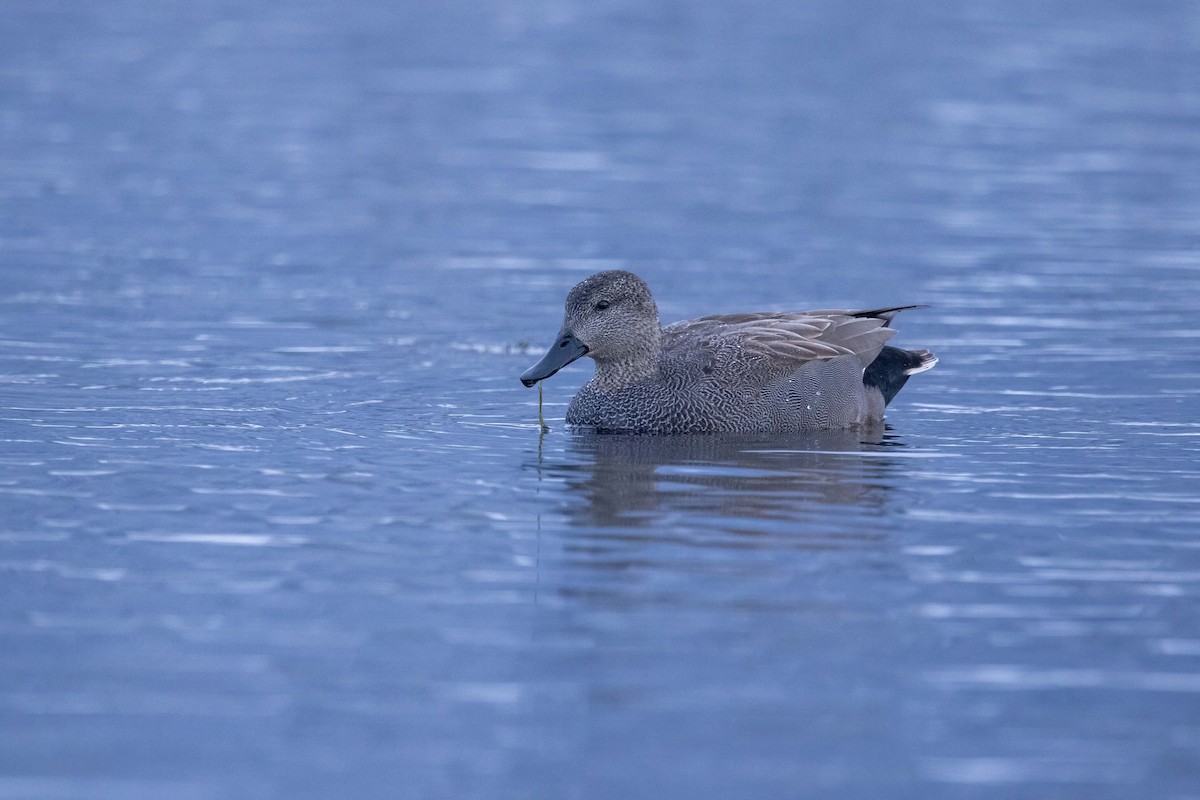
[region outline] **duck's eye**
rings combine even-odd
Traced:
[[[595,303],[594,308],[597,310],[604,310],[610,306],[610,302],[607,300],[600,300]]]

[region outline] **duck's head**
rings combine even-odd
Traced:
[[[599,365],[633,363],[657,355],[661,334],[656,306],[648,287],[642,279],[629,271],[613,270],[594,274],[576,285],[567,297],[563,324],[557,338],[543,358],[520,377],[526,388],[554,374],[563,367],[584,355],[591,356]]]

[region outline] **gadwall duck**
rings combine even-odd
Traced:
[[[864,311],[769,312],[706,316],[661,327],[655,302],[646,283],[634,273],[616,270],[597,273],[577,284],[567,296],[564,321],[557,339],[543,358],[520,377],[528,388],[586,354],[595,361],[595,375],[579,391],[568,408],[566,423],[609,432],[660,434],[726,432],[796,432],[850,428],[882,421],[885,408],[911,375],[930,369],[938,361],[931,352],[884,346],[895,332],[889,325],[894,315],[915,305]]]

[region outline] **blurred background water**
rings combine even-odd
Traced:
[[[935,4],[582,0],[370,2],[0,2],[0,799],[57,800],[284,797],[523,798],[1200,798],[1200,341],[1200,9],[1186,0]],[[581,362],[545,385],[552,433],[538,436],[536,396],[516,381],[556,333],[566,290],[591,271],[621,267],[642,273],[656,292],[664,321],[723,311],[932,303],[903,317],[897,344],[935,349],[942,364],[909,383],[880,433],[779,437],[595,437],[563,430],[564,406],[591,369]]]

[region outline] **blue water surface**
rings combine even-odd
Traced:
[[[584,0],[246,3],[127,0],[89,4],[0,0],[0,784],[0,800],[280,798],[1200,798],[1200,11],[1185,0],[934,4]],[[592,271],[631,268],[651,283],[665,322],[712,312],[929,303],[899,318],[897,344],[936,350],[940,366],[911,380],[881,430],[777,437],[605,437],[564,429],[565,405],[591,369],[580,361],[544,385],[549,434],[539,434],[536,394],[516,380],[556,334],[567,289]]]

